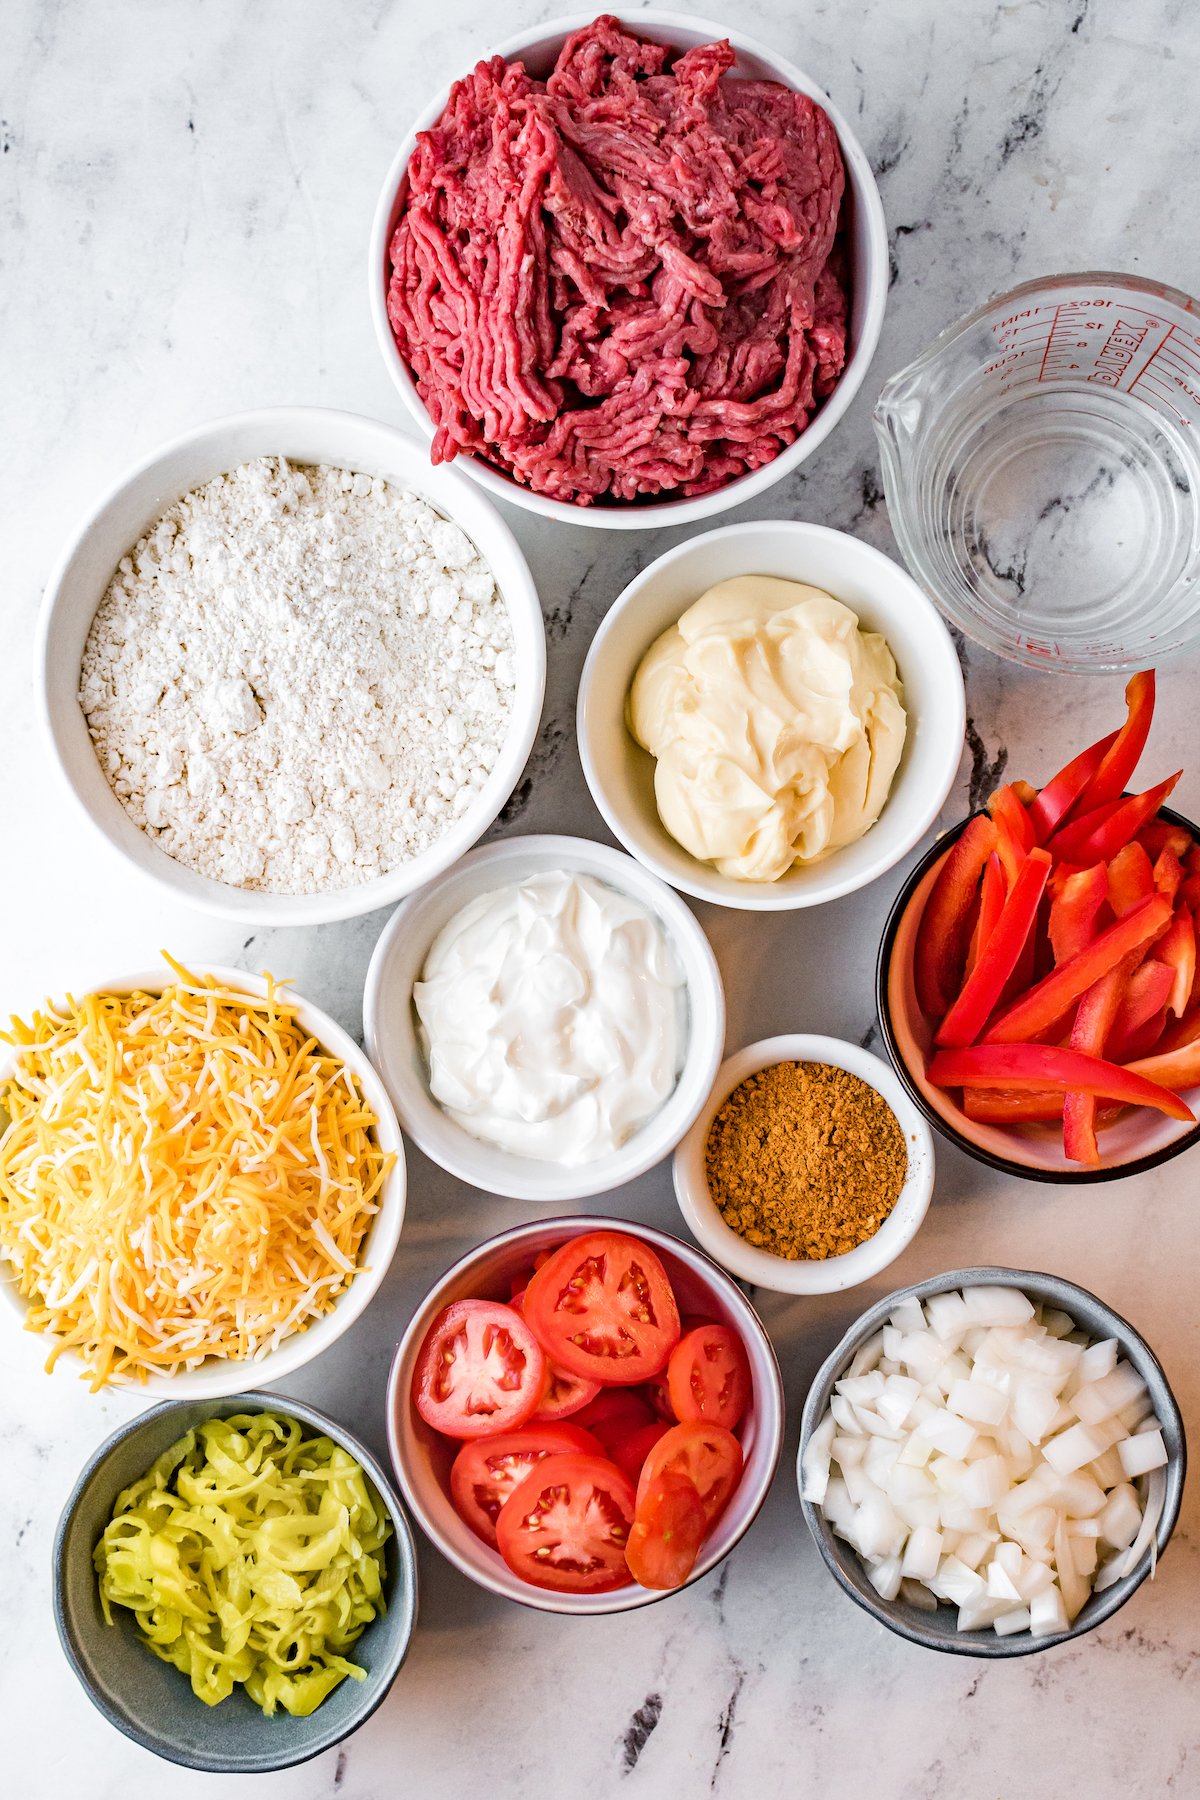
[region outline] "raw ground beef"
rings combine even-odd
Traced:
[[[395,336],[434,423],[433,461],[473,452],[541,495],[581,504],[706,493],[769,461],[797,437],[843,371],[848,294],[837,230],[845,172],[834,129],[820,105],[779,84],[729,77],[735,55],[726,41],[699,46],[677,58],[604,16],[569,38],[545,83],[497,56],[454,85],[439,124],[419,135],[409,167],[407,201],[392,240],[388,311]]]

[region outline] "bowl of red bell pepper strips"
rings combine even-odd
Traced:
[[[986,807],[940,838],[913,871],[892,908],[880,948],[876,993],[886,1045],[911,1096],[943,1134],[986,1163],[1038,1180],[1103,1180],[1126,1175],[1171,1157],[1200,1137],[1200,926],[1200,843],[1195,825],[1165,807],[1179,772],[1136,792],[1135,779],[1154,711],[1155,675],[1147,670],[1128,682],[1125,723],[1076,755],[1041,789],[1019,780],[996,789]]]

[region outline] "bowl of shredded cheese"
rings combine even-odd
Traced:
[[[227,1396],[245,1385],[250,1362],[258,1380],[280,1379],[313,1359],[357,1320],[384,1278],[402,1227],[406,1186],[403,1144],[390,1100],[368,1060],[337,1023],[274,978],[216,966],[194,972],[168,959],[169,969],[138,972],[52,1002],[0,1035],[10,1048],[0,1078],[0,1289],[25,1326],[47,1337],[47,1368],[70,1365],[96,1390],[111,1385],[198,1398]]]

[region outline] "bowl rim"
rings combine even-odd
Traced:
[[[856,210],[861,213],[865,249],[859,274],[864,292],[862,330],[835,388],[801,434],[768,463],[707,495],[646,504],[620,503],[601,509],[539,496],[470,454],[458,457],[469,477],[491,495],[544,518],[596,528],[631,530],[690,524],[751,500],[791,473],[819,448],[839,424],[861,388],[878,347],[888,295],[887,227],[881,198],[871,166],[847,118],[822,87],[795,64],[737,26],[651,6],[637,13],[630,27],[647,35],[677,29],[707,34],[708,41],[727,39],[736,52],[757,57],[771,68],[782,83],[815,99],[828,114],[837,136]],[[406,131],[389,166],[375,207],[368,244],[367,273],[370,311],[377,343],[392,382],[426,443],[433,441],[434,426],[394,340],[387,314],[389,250],[401,188],[419,133],[432,127],[443,110],[455,76],[443,83]],[[507,36],[487,54],[512,59],[543,39],[565,37],[593,22],[594,12],[560,15]]]
[[[1182,1411],[1158,1357],[1139,1330],[1098,1296],[1072,1280],[1042,1271],[982,1266],[954,1270],[927,1278],[884,1296],[853,1322],[813,1376],[802,1412],[796,1467],[801,1509],[819,1554],[843,1591],[873,1618],[910,1643],[942,1653],[992,1660],[1032,1654],[1081,1637],[1111,1617],[1151,1574],[1151,1553],[1149,1545],[1134,1569],[1096,1599],[1096,1614],[1081,1625],[1076,1619],[1066,1631],[1035,1638],[1027,1631],[1000,1638],[988,1628],[952,1636],[931,1633],[895,1615],[891,1603],[859,1591],[849,1578],[833,1545],[834,1533],[817,1504],[803,1497],[803,1454],[839,1372],[901,1302],[967,1286],[998,1285],[1026,1290],[1076,1315],[1080,1300],[1085,1312],[1097,1309],[1112,1328],[1107,1334],[1133,1346],[1159,1381],[1170,1428],[1178,1437],[1178,1482],[1168,1485],[1155,1534],[1156,1559],[1164,1554],[1180,1514],[1187,1469],[1187,1441]],[[847,1555],[858,1557],[852,1545],[845,1545]]]
[[[981,1164],[1009,1176],[1054,1185],[1086,1185],[1104,1183],[1144,1173],[1160,1167],[1200,1141],[1200,1122],[1161,1148],[1107,1167],[1049,1169],[1026,1164],[997,1154],[974,1141],[933,1108],[907,1065],[893,1022],[888,987],[893,950],[899,928],[920,883],[966,829],[971,819],[987,811],[981,806],[940,834],[910,871],[890,907],[876,956],[875,977],[876,1009],[882,1038],[893,1068],[909,1099],[942,1137]],[[1200,831],[1190,819],[1164,805],[1157,816],[1186,829],[1200,842]]]
[[[208,1357],[195,1369],[147,1375],[144,1381],[114,1384],[107,1391],[158,1398],[162,1404],[214,1401],[239,1393],[246,1373],[252,1368],[261,1380],[282,1380],[314,1361],[361,1317],[382,1286],[397,1249],[407,1210],[407,1163],[401,1127],[384,1082],[369,1056],[340,1024],[283,980],[275,985],[289,989],[310,1032],[357,1076],[377,1117],[377,1134],[382,1150],[396,1159],[380,1190],[378,1208],[367,1231],[366,1244],[376,1243],[377,1253],[335,1301],[333,1308],[303,1331],[294,1331],[276,1348],[254,1362]],[[123,974],[88,985],[83,993],[160,993],[176,979],[170,969]],[[198,959],[190,973],[214,976],[225,985],[265,995],[265,976]],[[24,1325],[29,1303],[18,1293],[10,1264],[0,1257],[0,1307],[14,1309]],[[86,1367],[74,1349],[63,1348],[54,1365],[86,1376]],[[317,1326],[329,1323],[329,1335],[314,1347],[308,1341]],[[20,1052],[14,1045],[0,1059],[0,1069],[10,1069]],[[38,1338],[52,1343],[50,1333],[37,1333]]]
[[[614,599],[593,635],[579,680],[576,708],[576,744],[590,795],[610,830],[629,854],[676,890],[731,911],[773,912],[802,911],[862,890],[894,868],[934,824],[957,778],[966,726],[966,688],[950,632],[936,606],[903,565],[854,534],[808,520],[768,519],[727,523],[680,541],[641,568]],[[948,673],[953,664],[952,715],[946,725],[947,754],[942,779],[925,790],[911,825],[892,854],[863,874],[847,877],[827,876],[824,887],[814,893],[787,887],[785,882],[742,882],[740,893],[715,884],[726,880],[704,863],[683,852],[696,872],[680,872],[644,845],[635,844],[619,809],[614,806],[591,744],[587,714],[598,670],[620,620],[666,570],[717,539],[751,540],[765,530],[820,544],[850,544],[870,565],[886,569],[889,579],[899,578],[910,591],[906,598],[913,618],[920,617],[934,630]],[[838,852],[814,867],[836,868]]]
[[[490,498],[458,470],[443,467],[433,474],[417,439],[390,422],[344,408],[292,405],[248,409],[204,420],[162,442],[123,469],[77,518],[43,586],[35,629],[33,685],[42,738],[61,779],[80,813],[123,862],[175,898],[216,916],[259,926],[314,925],[343,921],[393,904],[454,863],[494,822],[516,786],[538,735],[545,700],[546,670],[545,628],[537,586],[521,544]],[[242,888],[204,876],[173,859],[143,832],[147,845],[158,853],[144,863],[134,858],[115,832],[117,813],[105,806],[114,830],[79,789],[70,768],[63,736],[66,727],[51,703],[52,635],[60,618],[72,568],[99,521],[120,504],[127,491],[169,459],[240,430],[277,433],[303,430],[368,433],[389,446],[401,468],[412,462],[412,471],[390,479],[411,486],[439,514],[459,524],[492,572],[510,620],[521,617],[531,639],[532,656],[521,663],[529,685],[527,710],[514,703],[508,731],[488,781],[503,772],[491,796],[484,790],[426,851],[367,883],[305,895]],[[431,479],[450,488],[467,513],[477,512],[511,566],[514,578],[502,586],[489,554],[448,502],[431,497],[425,485]],[[261,453],[305,460],[279,448]],[[331,466],[344,466],[354,459],[335,456]],[[117,797],[108,790],[113,804],[126,817]],[[223,471],[240,464],[227,458]]]
[[[477,1189],[479,1173],[428,1128],[429,1108],[465,1139],[472,1136],[448,1116],[430,1094],[427,1080],[403,1070],[400,1082],[389,1085],[395,1064],[383,1051],[390,1032],[380,1003],[385,971],[397,940],[402,939],[415,913],[479,868],[492,863],[518,862],[532,853],[558,856],[568,868],[582,849],[605,868],[600,879],[656,914],[685,968],[689,1001],[699,977],[714,1018],[706,1041],[690,1028],[675,1089],[618,1150],[592,1164],[566,1165],[518,1157],[482,1139],[471,1139],[490,1160],[487,1192],[538,1204],[561,1205],[611,1192],[665,1161],[702,1106],[722,1057],[726,1024],[724,988],[715,953],[700,922],[671,886],[621,849],[569,834],[537,833],[493,840],[474,849],[399,905],[377,941],[367,971],[363,1001],[364,1035],[370,1056],[391,1096],[403,1129],[424,1154],[453,1177]],[[695,1095],[684,1114],[683,1128],[667,1142],[654,1129],[684,1084],[685,1076]],[[694,1047],[705,1052],[691,1075],[687,1074]],[[653,899],[634,890],[638,882],[653,891]],[[525,877],[514,873],[497,885],[513,884]],[[637,872],[632,887],[625,877],[629,866]],[[426,955],[436,933],[432,932],[425,944]]]
[[[392,1356],[385,1398],[388,1449],[398,1488],[432,1546],[461,1574],[486,1592],[531,1610],[575,1617],[600,1617],[639,1609],[671,1598],[711,1573],[743,1540],[766,1503],[780,1466],[786,1417],[786,1401],[777,1350],[753,1303],[731,1276],[701,1248],[654,1226],[605,1214],[567,1214],[523,1222],[474,1244],[441,1273],[416,1305]],[[466,1274],[479,1257],[529,1237],[541,1237],[558,1227],[563,1227],[562,1243],[589,1232],[611,1230],[646,1241],[652,1249],[687,1262],[694,1273],[713,1284],[760,1339],[768,1379],[763,1407],[755,1406],[755,1425],[764,1432],[765,1466],[754,1501],[736,1537],[719,1556],[705,1555],[704,1546],[688,1579],[677,1589],[651,1590],[636,1583],[588,1596],[526,1586],[529,1592],[516,1595],[496,1586],[448,1543],[413,1486],[399,1449],[397,1426],[401,1373],[429,1329],[425,1316],[449,1284]],[[572,1604],[580,1599],[594,1602],[585,1609]]]
[[[419,1578],[414,1539],[407,1513],[384,1466],[355,1434],[317,1407],[281,1394],[253,1389],[224,1396],[164,1401],[120,1424],[93,1450],[76,1479],[58,1520],[51,1553],[54,1619],[59,1642],[68,1663],[88,1698],[109,1724],[144,1749],[175,1765],[213,1773],[264,1773],[301,1764],[336,1746],[358,1730],[382,1705],[407,1658],[415,1634],[419,1603]],[[129,1716],[97,1691],[86,1669],[66,1603],[66,1542],[78,1509],[103,1463],[117,1447],[168,1413],[202,1406],[206,1398],[229,1410],[281,1413],[332,1438],[357,1459],[381,1498],[391,1520],[397,1557],[395,1602],[388,1605],[388,1616],[403,1609],[404,1629],[378,1678],[378,1691],[362,1694],[365,1703],[347,1730],[320,1736],[312,1747],[269,1763],[240,1768],[231,1762],[187,1754],[161,1740],[155,1743]],[[374,1673],[368,1670],[366,1689]]]
[[[881,1273],[902,1255],[918,1234],[931,1202],[935,1178],[935,1159],[932,1135],[924,1117],[913,1105],[889,1064],[862,1046],[819,1033],[783,1033],[748,1044],[723,1062],[701,1113],[674,1153],[673,1186],[683,1218],[708,1255],[736,1280],[797,1297],[846,1292]],[[877,1092],[896,1118],[909,1150],[910,1170],[891,1213],[872,1236],[845,1254],[820,1261],[789,1261],[746,1243],[722,1219],[708,1187],[703,1168],[704,1150],[714,1117],[729,1094],[752,1075],[777,1063],[792,1062],[829,1063],[859,1077]],[[904,1218],[895,1243],[881,1259],[878,1248],[880,1237],[904,1207]]]

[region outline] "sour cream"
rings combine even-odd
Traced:
[[[709,588],[648,650],[636,674],[628,702],[632,736],[656,758],[655,793],[659,815],[668,832],[696,859],[712,862],[723,875],[747,881],[776,881],[798,862],[814,862],[865,835],[885,805],[905,741],[906,719],[894,657],[881,635],[861,630],[856,613],[820,589],[783,579],[748,575]]]
[[[474,1136],[516,1155],[573,1167],[617,1150],[664,1102],[675,1088],[686,1043],[686,994],[684,970],[659,921],[636,901],[589,875],[553,871],[478,897],[455,915],[434,940],[413,993],[433,1096],[449,1116]]]

